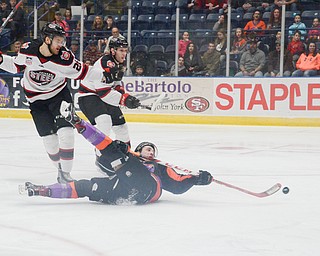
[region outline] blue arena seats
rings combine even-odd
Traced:
[[[171,0],[160,0],[158,3],[157,8],[155,8],[155,13],[158,14],[173,14],[175,11],[175,1]]]
[[[166,29],[170,28],[171,15],[169,14],[158,14],[154,16],[156,17],[155,18],[153,24],[153,29],[157,30]]]
[[[154,19],[154,15],[152,14],[142,14],[138,16],[137,19],[133,25],[132,24],[133,29],[141,31],[143,30],[147,30],[152,29],[152,27]]]

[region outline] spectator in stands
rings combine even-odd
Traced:
[[[192,42],[189,38],[189,32],[185,31],[184,31],[182,35],[182,39],[179,40],[178,47],[178,52],[179,56],[184,56],[185,53],[188,45],[191,41]]]
[[[136,76],[145,76],[145,73],[144,66],[140,65],[138,65],[135,67],[135,71],[133,75]]]
[[[21,5],[16,11],[12,17],[11,20],[10,18],[6,27],[7,28],[11,29],[11,33],[10,38],[11,36],[11,41],[16,41],[18,40],[23,41],[23,39],[25,32],[25,12],[22,8]],[[10,0],[8,5],[3,13],[2,20],[2,22],[4,22],[8,16],[15,7],[17,3],[17,0]]]
[[[89,36],[91,36],[91,39],[97,40],[102,39],[104,39],[105,25],[103,20],[101,16],[97,15],[96,15],[94,19],[91,27],[91,31]]]
[[[218,21],[216,22],[215,23],[213,27],[213,31],[216,32],[219,30],[223,29],[225,31],[227,30],[227,26],[226,15],[222,14],[219,17]]]
[[[295,62],[299,59],[300,55],[304,52],[305,48],[303,42],[302,43],[300,39],[301,37],[301,32],[298,30],[296,30],[293,36],[291,41],[288,45],[287,49],[290,51],[293,56],[293,60],[294,64],[295,67]]]
[[[253,7],[257,9],[262,13],[271,11],[271,6],[269,2],[271,1],[260,0],[256,0],[254,1],[250,1]]]
[[[274,4],[278,6],[279,7],[283,6],[281,5],[286,5],[286,10],[289,10],[294,12],[298,10],[297,4],[298,0],[274,0]]]
[[[218,76],[220,73],[220,58],[221,54],[216,50],[215,44],[214,42],[210,42],[208,45],[208,50],[204,53],[202,57],[203,67],[204,67],[202,72],[201,73],[202,75],[207,76]]]
[[[55,14],[55,18],[52,23],[58,24],[59,25],[63,28],[66,33],[67,38],[70,35],[66,32],[69,32],[70,28],[68,23],[64,20],[63,19],[62,15],[60,11],[56,11]]]
[[[216,51],[220,53],[220,60],[223,61],[225,60],[227,44],[227,40],[225,32],[223,29],[221,29],[217,32],[217,36],[214,43],[215,43]]]
[[[242,54],[240,61],[240,72],[239,72],[234,76],[237,77],[247,76],[252,77],[261,77],[263,76],[262,69],[264,68],[265,62],[265,53],[259,49],[258,50],[257,42],[257,38],[252,38],[250,41],[249,49]]]
[[[245,0],[241,1],[233,1],[237,3],[234,3],[236,8],[236,12],[241,14],[242,17],[245,13],[249,12],[248,13],[254,12],[255,8],[252,5],[250,0]]]
[[[7,5],[8,7],[6,0],[2,0],[0,6],[0,13],[1,21],[0,25],[2,25],[3,21],[3,18],[6,18],[5,13],[6,13]]]
[[[206,0],[205,3],[204,7],[205,9],[205,13],[218,13],[223,14],[227,12],[228,2],[227,0]]]
[[[178,59],[178,76],[181,77],[187,76],[187,71],[184,63],[184,59],[181,55]],[[175,69],[175,64],[173,65],[172,66],[170,70],[170,76],[175,76],[175,72],[176,68]]]
[[[78,40],[79,42],[80,38],[81,22],[82,21],[78,21],[76,25],[76,28],[72,30],[71,36],[72,38],[72,40]],[[87,37],[87,32],[85,28],[84,29],[83,36],[86,37]]]
[[[151,59],[145,51],[136,51],[131,53],[130,63],[131,73],[134,73],[136,66],[140,65],[144,67],[144,72],[146,76],[152,76],[156,75],[156,72],[155,61]]]
[[[246,32],[246,34],[253,32],[253,31],[256,32],[257,37],[258,36],[260,36],[264,35],[264,32],[266,28],[266,24],[265,23],[261,18],[261,13],[259,10],[255,10],[252,16],[252,20],[248,22],[247,23],[244,28],[244,29]]]
[[[112,28],[115,27],[114,22],[114,20],[112,16],[107,16],[106,21],[105,19],[106,24],[105,29],[107,32],[107,36],[106,36],[107,38],[112,35]]]
[[[204,0],[188,0],[187,5],[187,9],[189,13],[189,14],[198,13],[203,13],[204,9]]]
[[[79,47],[80,45],[78,40],[72,40],[71,43],[70,49],[77,59],[80,59],[80,47]]]
[[[110,49],[109,47],[110,41],[115,39],[118,38],[123,39],[127,39],[121,34],[120,33],[120,32],[118,28],[117,27],[113,27],[111,31],[112,31],[112,35],[107,39],[106,45],[104,50],[103,50],[105,54],[109,54],[110,53]]]
[[[281,43],[280,41],[276,41],[275,46],[276,44],[276,48],[275,50],[270,52],[268,56],[268,71],[269,72],[265,73],[265,77],[276,77],[280,76],[280,57]],[[294,69],[293,64],[291,51],[285,50],[284,55],[283,77],[289,77]]]
[[[317,17],[313,19],[313,23],[311,28],[308,32],[307,41],[309,42],[313,41],[314,42],[320,42],[320,27],[319,18]]]
[[[202,60],[200,55],[195,44],[191,42],[190,42],[187,47],[187,49],[184,56],[184,60],[188,75],[191,76],[192,76],[196,73],[202,70],[203,68]]]
[[[302,22],[301,21],[301,16],[300,14],[296,14],[294,17],[294,22],[289,28],[289,37],[292,37],[296,30],[299,30],[301,32],[301,36],[300,40],[304,41],[307,34],[306,25]]]
[[[83,58],[84,62],[89,63],[92,65],[103,55],[98,49],[97,42],[96,40],[90,40],[86,49],[85,49]]]
[[[297,70],[292,73],[293,78],[294,77],[302,77],[300,76],[309,77],[318,75],[318,73],[320,69],[320,55],[317,51],[316,43],[312,42],[310,42],[307,47],[307,48],[306,52],[302,53],[299,58],[296,64],[296,66]]]
[[[71,20],[72,16],[71,8],[66,8],[65,12],[64,17],[63,17],[65,21],[67,21]]]
[[[275,35],[275,37],[271,37],[276,39],[273,42],[271,39],[268,41],[269,49],[270,52],[276,50],[276,45],[275,43],[279,41],[280,43],[281,41],[281,31],[278,31]]]
[[[239,61],[243,52],[246,50],[247,41],[245,36],[241,28],[237,28],[235,31],[235,34],[231,48],[231,52],[230,53],[234,60]]]
[[[270,17],[267,25],[267,29],[269,30],[273,30],[271,34],[275,34],[277,31],[281,29],[281,10],[277,7],[271,11]]]
[[[7,51],[7,55],[13,56],[17,56],[22,44],[20,41],[15,41],[12,45],[11,43],[10,49],[11,50]]]
[[[51,21],[53,21],[55,18],[55,14],[60,8],[60,4],[59,6],[58,1],[46,1],[44,5],[44,12],[47,12],[47,15],[44,16],[46,22]]]

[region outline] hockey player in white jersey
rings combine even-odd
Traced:
[[[0,54],[0,68],[11,73],[17,73],[24,70],[23,79],[20,81],[29,104],[30,111],[37,130],[39,134],[43,139],[44,145],[50,159],[51,159],[58,170],[58,182],[63,183],[69,182],[73,180],[70,175],[72,167],[74,154],[74,134],[72,126],[60,116],[59,108],[62,101],[72,102],[72,98],[66,83],[66,78],[77,79],[82,79],[87,75],[89,67],[76,59],[70,50],[65,47],[65,32],[62,27],[56,24],[48,23],[42,28],[42,40],[24,43],[20,51],[16,57]]]
[[[105,55],[96,61],[93,67],[90,71],[90,75],[81,81],[79,92],[79,104],[80,108],[92,124],[97,126],[98,129],[109,137],[112,129],[115,134],[116,139],[124,142],[130,145],[130,141],[128,129],[125,119],[119,105],[123,105],[132,109],[140,106],[140,100],[126,93],[122,84],[122,80],[125,70],[125,61],[128,50],[128,44],[126,40],[118,38],[110,42],[111,53],[109,55]]]

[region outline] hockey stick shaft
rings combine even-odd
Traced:
[[[146,105],[142,105],[141,103],[140,108],[145,109],[151,110],[152,109],[151,106]]]
[[[226,182],[215,179],[212,179],[212,184],[214,181],[214,183],[225,186],[229,188],[234,189],[239,191],[250,195],[253,196],[261,198],[269,196],[277,192],[281,188],[281,184],[279,183],[277,183],[268,189],[262,192],[257,193],[234,185]],[[198,175],[197,174],[199,173],[194,171],[179,167],[180,166],[172,165],[173,164],[163,162],[159,160],[157,160],[158,163],[166,165],[166,166],[180,170],[188,174]]]
[[[3,23],[0,28],[0,33],[1,33],[9,21],[15,13],[20,6],[22,5],[23,1],[24,0],[20,0],[13,9]]]

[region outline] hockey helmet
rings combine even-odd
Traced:
[[[135,152],[140,152],[140,154],[142,150],[145,146],[149,146],[153,148],[154,150],[154,157],[156,157],[158,152],[158,150],[156,146],[154,146],[156,145],[150,142],[142,142],[135,148]]]
[[[112,48],[114,48],[116,50],[118,48],[129,48],[129,47],[128,43],[126,39],[116,38],[112,39],[111,38],[109,45],[110,50]]]
[[[58,36],[65,37],[66,34],[64,30],[60,25],[53,23],[48,23],[43,26],[42,31],[41,29],[43,39],[47,36],[51,38],[52,39],[55,37],[53,36]]]

